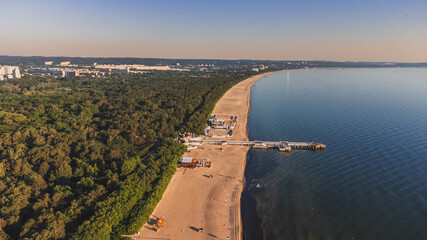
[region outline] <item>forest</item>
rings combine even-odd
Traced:
[[[225,71],[212,73],[208,76],[196,73],[178,72],[155,72],[143,75],[139,74],[114,75],[102,78],[40,78],[28,76],[21,79],[0,82],[0,239],[124,239],[121,235],[134,233],[145,223],[160,199],[176,169],[177,161],[186,149],[173,139],[182,131],[201,133],[216,102],[230,87],[253,73],[248,72],[234,73]]]

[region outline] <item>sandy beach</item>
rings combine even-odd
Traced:
[[[141,228],[139,235],[131,236],[138,239],[228,239],[232,240],[241,239],[240,199],[244,181],[244,172],[248,147],[233,146],[203,145],[203,148],[194,149],[184,155],[198,159],[210,159],[213,164],[213,168],[204,168],[200,167],[195,169],[179,168],[173,178],[148,223]],[[216,104],[213,114],[231,114],[239,116],[233,136],[227,139],[240,140],[247,140],[247,125],[249,109],[251,87],[256,81],[273,73],[264,73],[249,78],[232,87]],[[167,226],[156,232],[151,224],[158,218],[164,218]],[[202,233],[197,230],[203,228]]]

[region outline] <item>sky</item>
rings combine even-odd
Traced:
[[[0,0],[0,55],[31,56],[127,57],[230,59],[306,60],[427,62],[427,0],[291,0],[134,0],[25,0]]]

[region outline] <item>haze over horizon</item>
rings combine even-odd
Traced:
[[[0,55],[31,56],[108,57],[176,58],[209,59],[303,60],[360,61],[408,62],[427,62],[427,1],[418,0],[400,1],[392,0],[388,1],[382,0],[349,2],[334,0],[321,2],[312,0],[302,2],[273,0],[267,1],[246,0],[205,2],[191,0],[180,2],[167,0],[163,1],[80,1],[12,1],[0,0],[3,11],[0,20],[3,24],[0,34]]]

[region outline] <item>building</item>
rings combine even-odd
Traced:
[[[5,74],[6,75],[11,75],[13,72],[13,68],[10,66],[3,66]]]
[[[3,67],[0,67],[0,81],[3,81],[4,79],[5,72]]]
[[[18,67],[14,69],[14,78],[19,79],[21,78],[20,70]]]
[[[57,70],[50,69],[44,68],[31,68],[29,71],[31,75],[41,76],[50,75],[50,76],[59,75],[61,74],[61,71]]]
[[[178,69],[173,69],[168,66],[152,66],[140,65],[136,64],[130,65],[123,64],[119,65],[109,64],[99,64],[93,67],[100,69],[110,69],[114,70],[115,69],[120,70],[124,70],[128,69],[133,70],[156,70],[161,71],[176,70]]]
[[[197,160],[192,158],[193,157],[184,157],[180,159],[178,163],[178,167],[182,167],[195,168],[197,165]]]
[[[127,69],[115,69],[114,72],[117,73],[127,73],[127,75],[130,71],[128,67]]]
[[[21,78],[20,70],[18,66],[0,66],[0,80],[10,79],[17,78],[17,79]]]
[[[47,61],[46,60],[45,65],[52,65],[53,63],[53,61]]]
[[[70,64],[70,62],[68,61],[64,62],[62,62],[61,61],[60,66],[69,66]]]
[[[77,71],[69,71],[65,72],[65,76],[68,77],[73,77],[80,76],[80,75],[79,71],[75,70]]]

